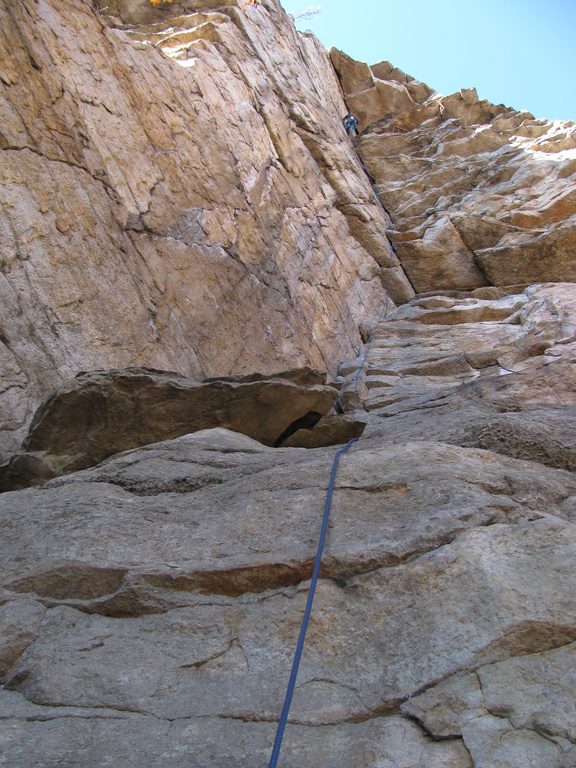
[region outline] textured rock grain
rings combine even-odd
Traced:
[[[148,739],[167,738],[161,724],[186,723],[190,740],[179,741],[182,749],[200,750],[206,765],[222,765],[227,747],[207,744],[207,717],[251,733],[255,749],[265,751],[277,713],[304,602],[319,517],[330,462],[329,450],[273,449],[227,430],[209,430],[119,455],[97,467],[47,484],[43,489],[4,494],[1,503],[4,612],[22,603],[47,611],[40,625],[34,617],[33,634],[7,666],[1,697],[8,707],[31,706],[44,713],[23,730],[17,709],[6,747],[14,755],[32,731],[51,760],[59,753],[55,741],[69,709],[68,739],[84,718],[121,719],[105,726],[138,731],[142,718],[152,718],[156,728],[134,748],[143,765],[153,764]],[[526,654],[543,653],[576,640],[576,611],[571,566],[564,569],[565,590],[557,590],[558,563],[573,563],[576,545],[572,508],[564,503],[576,494],[575,475],[487,452],[436,443],[414,443],[377,449],[356,447],[343,459],[327,553],[291,721],[315,731],[307,748],[316,759],[328,759],[337,745],[336,732],[349,733],[354,744],[368,738],[363,765],[373,766],[404,744],[406,766],[423,764],[412,752],[428,744],[426,734],[399,712],[400,703],[448,677]],[[452,742],[425,747],[427,765],[470,766],[463,742],[456,735]],[[288,761],[300,759],[294,730],[286,747]],[[99,723],[91,739],[109,738]],[[339,729],[323,740],[322,727]],[[243,754],[230,764],[245,765]]]
[[[275,0],[245,12],[235,4],[187,2],[154,10],[146,0],[120,4],[131,23],[143,8],[157,22],[145,27],[108,28],[88,0],[0,3],[0,94],[0,167],[3,181],[0,191],[0,360],[2,378],[0,460],[15,448],[38,403],[56,386],[82,370],[146,366],[194,377],[273,370],[310,364],[330,370],[359,343],[358,322],[377,313],[386,296],[382,283],[398,301],[413,294],[385,235],[389,225],[340,122],[346,109],[326,53],[313,37],[299,36]]]
[[[117,0],[99,14],[85,0],[0,1],[2,216],[0,220],[0,355],[5,453],[12,450],[40,399],[84,369],[60,411],[41,410],[27,445],[71,472],[39,486],[0,494],[0,767],[5,768],[249,768],[267,764],[305,604],[334,449],[318,445],[366,424],[364,435],[341,459],[322,570],[281,759],[286,768],[576,768],[574,653],[576,646],[576,295],[574,264],[576,142],[573,124],[552,123],[480,100],[472,87],[445,98],[384,61],[371,67],[331,51],[346,105],[325,53],[311,35],[298,36],[275,0],[264,0],[242,12],[235,0],[177,0],[154,7],[145,0]],[[351,142],[340,122],[348,109],[359,116],[362,135]],[[324,415],[310,432],[310,413],[322,414],[337,400],[345,416]],[[304,364],[331,371],[341,361],[336,387]],[[77,395],[94,384],[101,408]],[[80,454],[91,463],[102,463],[71,473]]]
[[[532,286],[521,293],[490,298],[481,290],[465,296],[434,296],[417,299],[392,313],[372,330],[369,353],[360,376],[358,371],[366,353],[342,366],[342,402],[354,406],[353,392],[360,393],[373,417],[363,438],[378,446],[382,440],[400,443],[410,440],[435,440],[479,448],[572,471],[576,468],[575,420],[576,416],[576,286],[569,284]]]
[[[574,250],[576,239],[576,126],[572,122],[537,120],[531,114],[479,99],[475,89],[466,89],[445,97],[385,62],[369,67],[334,49],[331,54],[350,111],[358,113],[362,133],[356,145],[392,221],[390,234],[401,262],[417,292],[451,289],[471,290],[484,285],[511,285],[525,282],[576,281]]]

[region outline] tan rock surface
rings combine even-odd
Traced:
[[[236,3],[185,1],[154,8],[145,0],[109,4],[121,8],[125,25],[109,29],[88,0],[24,0],[18,3],[0,2],[0,94],[0,209],[0,363],[2,369],[0,458],[5,458],[17,445],[39,401],[63,381],[84,370],[142,365],[195,377],[285,368],[310,364],[330,370],[359,343],[358,323],[377,312],[386,295],[381,284],[399,301],[413,293],[385,236],[389,225],[340,121],[346,111],[327,54],[313,37],[299,35],[275,0],[243,12]]]
[[[391,235],[399,258],[417,292],[445,289],[472,289],[483,284],[509,285],[521,282],[576,281],[574,250],[576,227],[576,126],[569,122],[538,120],[533,115],[479,99],[475,89],[464,89],[447,97],[436,93],[385,62],[368,67],[333,49],[331,55],[350,111],[358,114],[363,132],[356,145],[392,221]]]
[[[371,67],[331,51],[347,105],[325,52],[311,35],[297,35],[276,0],[264,0],[243,11],[235,0],[179,0],[153,7],[145,0],[117,0],[98,16],[89,0],[0,2],[0,170],[0,268],[3,453],[11,452],[40,399],[84,369],[77,383],[100,381],[95,369],[154,367],[161,373],[117,372],[118,389],[99,388],[101,407],[72,396],[62,412],[45,410],[29,439],[48,461],[73,461],[98,436],[91,463],[120,450],[95,466],[0,496],[0,766],[14,768],[251,768],[268,762],[304,606],[335,448],[271,447],[225,426],[271,442],[315,446],[367,424],[361,439],[342,457],[318,589],[280,765],[351,768],[575,768],[574,655],[576,632],[576,290],[574,279],[576,128],[484,102],[471,87],[445,98],[385,61]],[[357,110],[364,133],[351,141],[340,122],[347,110]],[[310,432],[309,409],[322,414],[336,401],[345,416],[325,415]],[[143,376],[154,380],[153,395],[132,385]],[[324,384],[340,361],[337,386]]]

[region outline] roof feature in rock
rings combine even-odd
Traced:
[[[83,373],[56,391],[37,411],[22,449],[4,469],[2,484],[4,490],[36,483],[57,475],[94,465],[111,455],[136,447],[209,428],[222,427],[245,434],[271,446],[290,438],[292,445],[299,444],[294,432],[303,431],[305,438],[317,422],[334,407],[337,389],[317,382],[325,379],[325,375],[311,369],[295,370],[267,377],[259,375],[195,381],[177,374],[141,368],[129,369]],[[344,419],[338,433],[332,429],[333,442],[347,441],[350,431],[358,428]],[[324,441],[317,444],[331,443],[323,426]]]

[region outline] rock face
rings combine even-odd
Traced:
[[[197,753],[199,765],[247,765],[266,760],[302,610],[330,461],[328,450],[273,449],[226,430],[210,430],[125,453],[95,468],[48,483],[44,488],[1,495],[4,614],[18,618],[18,628],[2,639],[6,672],[0,702],[10,727],[6,744],[14,765],[36,765],[41,755],[57,763],[89,719],[91,729],[72,750],[74,765],[97,765],[98,750],[125,765],[154,765],[161,753],[171,764],[184,766]],[[444,735],[432,718],[454,698],[443,689],[466,673],[488,674],[493,665],[527,662],[546,677],[538,656],[555,661],[554,648],[566,659],[576,644],[576,607],[573,578],[575,474],[475,449],[419,441],[376,447],[361,442],[342,462],[330,538],[292,718],[285,760],[289,766],[307,758],[344,766],[340,741],[368,767],[388,758],[401,765],[471,766],[489,745],[504,765],[523,765],[505,757],[511,741],[517,755],[553,756],[550,765],[570,765],[572,747],[562,721],[530,723],[540,710],[537,684],[518,700],[507,685],[489,692],[497,704],[464,687],[465,704],[448,719],[449,741],[430,744],[426,732]],[[556,674],[557,695],[571,701],[571,681]],[[522,707],[523,717],[507,716],[508,707]],[[37,753],[19,758],[31,740]],[[132,758],[124,757],[125,744],[131,744]],[[563,563],[564,589],[557,581]]]
[[[241,10],[233,0],[177,0],[154,7],[145,0],[115,0],[98,12],[83,0],[0,1],[3,58],[0,139],[4,204],[0,227],[0,292],[6,317],[0,330],[5,454],[12,452],[41,398],[50,393],[9,471],[53,478],[37,487],[0,493],[0,766],[14,768],[251,768],[268,762],[303,613],[334,451],[326,444],[366,431],[341,459],[319,585],[279,766],[351,768],[576,768],[576,273],[573,247],[576,158],[575,128],[479,101],[474,88],[444,98],[386,62],[369,67],[333,50],[330,58],[310,35],[298,35],[275,0]],[[347,110],[358,114],[362,135],[351,142],[340,123]],[[339,362],[337,383],[325,384]]]
[[[554,466],[572,470],[576,469],[574,421],[576,401],[576,287],[572,284],[532,286],[519,294],[510,294],[501,289],[481,289],[467,294],[419,298],[393,312],[373,330],[368,357],[364,354],[342,366],[343,381],[342,404],[354,407],[353,392],[377,418],[373,422],[376,433],[394,441],[432,438],[495,450],[520,458],[532,459]]]
[[[349,110],[359,116],[362,133],[356,145],[393,223],[389,234],[402,264],[417,292],[451,289],[469,290],[486,285],[507,285],[546,281],[576,281],[576,125],[535,119],[533,115],[479,99],[474,88],[444,97],[384,61],[370,68],[333,49],[331,58],[338,72]]]
[[[98,13],[90,0],[26,0],[16,3],[1,1],[0,6],[0,95],[0,291],[1,461],[17,446],[41,399],[80,371],[145,366],[198,378],[311,365],[330,370],[359,343],[358,323],[376,315],[388,292],[397,302],[414,294],[385,236],[389,225],[340,121],[346,109],[326,53],[312,36],[299,36],[275,0],[245,12],[235,3],[190,1],[153,8],[147,0],[113,1]],[[121,19],[105,14],[121,8]],[[156,22],[134,28],[134,21]]]
[[[268,445],[315,447],[343,442],[362,433],[365,423],[327,414],[335,407],[338,392],[331,386],[325,386],[326,375],[312,370],[289,371],[269,377],[250,376],[243,378],[216,379],[198,382],[174,374],[144,369],[83,373],[57,390],[38,410],[22,447],[0,471],[0,491],[12,490],[33,485],[65,473],[95,465],[109,456],[127,449],[209,428],[222,427],[246,434]]]
[[[349,387],[368,407],[366,436],[341,459],[328,544],[282,758],[284,765],[321,764],[375,768],[388,762],[408,768],[523,768],[527,765],[572,768],[576,763],[573,698],[576,639],[576,364],[576,285],[536,285],[516,293],[500,287],[419,298],[389,314],[376,326],[357,360],[342,365],[343,405]],[[0,584],[0,710],[5,725],[4,750],[16,768],[61,763],[73,766],[155,766],[160,759],[184,768],[191,760],[206,768],[267,764],[304,604],[333,449],[274,448],[219,427],[120,453],[95,467],[50,481],[41,488],[0,494],[2,580]]]

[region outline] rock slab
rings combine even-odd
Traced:
[[[7,714],[6,750],[15,765],[35,765],[19,757],[23,739],[31,738],[48,759],[57,760],[67,742],[72,765],[92,765],[99,744],[109,759],[126,760],[124,738],[112,749],[113,734],[126,734],[142,765],[153,765],[160,747],[189,760],[191,749],[202,765],[246,765],[269,751],[304,603],[333,449],[270,448],[236,432],[214,429],[129,451],[90,469],[52,481],[43,487],[0,496],[3,572],[1,587],[4,615],[20,616],[20,639],[10,634],[0,701]],[[471,766],[468,746],[478,736],[453,734],[448,742],[429,743],[427,733],[403,706],[444,679],[512,659],[520,660],[573,644],[576,634],[573,573],[576,482],[573,474],[480,450],[427,442],[377,448],[356,446],[344,457],[337,484],[330,539],[291,718],[285,760],[301,760],[301,738],[311,759],[342,765],[341,739],[358,746],[365,767],[391,758],[401,765]],[[229,751],[235,729],[252,743],[243,753]],[[90,738],[70,747],[85,719],[94,720]],[[561,562],[566,590],[556,588]],[[524,722],[519,717],[516,738],[523,739]],[[562,734],[557,753],[566,753],[567,741]]]

